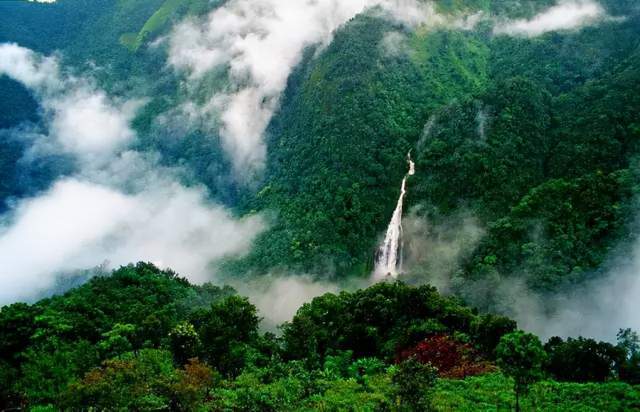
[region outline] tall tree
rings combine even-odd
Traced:
[[[546,360],[546,354],[540,341],[535,335],[520,331],[516,331],[503,336],[500,341],[496,349],[498,365],[501,367],[504,373],[513,378],[516,401],[516,412],[520,412],[520,397],[528,392],[530,385],[541,379],[543,375],[542,368]]]

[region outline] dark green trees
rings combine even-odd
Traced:
[[[630,329],[621,329],[617,335],[618,341],[617,347],[621,352],[622,359],[620,360],[618,373],[620,379],[635,385],[640,384],[640,339],[637,332]]]
[[[104,362],[100,368],[95,368],[64,390],[64,394],[57,405],[73,410],[89,407],[105,410],[160,410],[193,411],[202,405],[213,382],[213,372],[208,366],[194,359],[181,368],[175,368],[170,351],[154,349],[144,349],[136,353],[128,353]]]
[[[464,334],[491,357],[494,349],[501,336],[515,329],[515,323],[499,316],[479,317],[455,299],[442,296],[431,286],[411,287],[400,282],[392,283],[380,283],[352,293],[343,292],[338,295],[326,294],[301,307],[291,321],[283,326],[283,336],[286,355],[294,359],[305,359],[316,356],[320,359],[335,350],[351,350],[356,357],[374,356],[393,360],[400,349],[412,347],[420,341],[435,334],[460,332]]]
[[[181,368],[192,357],[212,357],[225,373],[243,365],[245,350],[238,350],[256,339],[258,319],[255,308],[244,299],[228,296],[235,291],[229,288],[219,288],[211,285],[193,286],[171,271],[163,271],[148,263],[139,263],[119,268],[109,275],[94,277],[85,284],[63,295],[45,299],[33,305],[16,304],[0,308],[0,408],[8,408],[25,403],[58,405],[67,387],[107,360],[130,356],[144,349],[175,349],[174,357]],[[202,319],[197,337],[185,323],[191,318]],[[198,344],[204,337],[210,342],[206,351]],[[128,359],[124,364],[116,362],[113,367],[130,364]]]
[[[201,349],[201,344],[199,336],[193,325],[189,322],[184,322],[178,323],[169,334],[170,346],[176,362],[181,365],[184,365],[189,359],[197,357],[197,356]]]
[[[545,349],[549,356],[547,370],[558,380],[581,382],[602,382],[613,377],[616,370],[624,358],[624,351],[620,348],[608,343],[580,337],[576,339],[569,338],[566,342],[557,337],[549,340],[545,345]]]
[[[258,341],[258,326],[259,320],[256,307],[251,304],[246,297],[232,296],[220,302],[212,305],[208,311],[200,311],[194,314],[193,323],[198,333],[199,339],[202,343],[200,357],[225,375],[237,375],[244,366],[248,356],[250,356],[251,348]]]
[[[409,358],[398,365],[396,370],[393,375],[392,379],[395,389],[395,393],[398,399],[397,403],[400,411],[415,412],[432,410],[431,399],[432,394],[437,376],[437,370],[429,364],[423,364],[419,362],[414,358]]]
[[[468,391],[470,382],[499,381],[503,392],[508,389],[493,363],[496,356],[503,372],[514,378],[518,401],[529,386],[540,378],[545,354],[535,336],[515,331],[515,322],[495,315],[479,315],[453,298],[441,296],[430,286],[412,287],[399,282],[377,284],[364,290],[323,295],[302,306],[289,324],[284,324],[282,338],[260,331],[256,307],[227,288],[193,286],[170,271],[163,271],[145,263],[119,268],[109,276],[99,276],[62,296],[46,299],[32,305],[14,304],[0,309],[0,399],[2,408],[105,409],[194,411],[199,410],[348,410],[356,405],[368,410],[422,411],[443,406],[437,391],[462,385]],[[622,331],[617,346],[581,339],[562,341],[554,338],[547,346],[551,359],[545,370],[559,379],[575,381],[594,380],[637,379],[638,338],[632,331]],[[638,396],[628,385],[616,381],[611,387],[624,405],[631,405]],[[613,365],[610,360],[617,352],[620,356]],[[467,371],[477,376],[468,382]],[[576,391],[589,388],[574,384]],[[542,388],[560,383],[546,382]]]

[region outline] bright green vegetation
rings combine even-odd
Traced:
[[[520,400],[523,395],[529,392],[531,385],[540,380],[543,375],[543,367],[547,360],[547,356],[539,339],[533,335],[519,331],[503,336],[496,348],[496,356],[500,367],[506,375],[511,377],[514,382],[515,404],[516,412],[521,411]]]
[[[146,96],[150,99],[133,123],[138,135],[135,150],[160,152],[162,165],[180,165],[185,184],[205,184],[212,198],[241,214],[254,210],[274,217],[270,229],[259,237],[248,257],[224,263],[227,276],[258,276],[276,268],[340,279],[370,275],[376,246],[390,218],[406,168],[405,156],[410,149],[418,171],[408,182],[407,206],[437,230],[459,216],[472,216],[485,234],[451,271],[451,292],[488,313],[503,307],[505,297],[495,294],[506,281],[519,280],[540,294],[571,289],[600,274],[608,257],[621,244],[632,244],[640,173],[640,10],[634,0],[603,0],[609,14],[626,17],[579,30],[556,32],[532,38],[495,36],[486,22],[471,30],[403,26],[367,12],[342,26],[326,49],[309,48],[295,69],[265,136],[268,147],[266,170],[256,186],[245,187],[235,179],[218,135],[209,128],[159,126],[156,120],[192,98],[202,103],[228,84],[226,68],[205,75],[193,96],[179,76],[166,68],[166,45],[146,47],[185,16],[199,16],[223,3],[200,0],[61,0],[46,6],[20,1],[0,1],[0,42],[13,41],[47,55],[60,49],[64,67],[91,74],[114,97]],[[173,273],[140,263],[93,279],[68,293],[31,304],[17,303],[0,309],[0,409],[22,406],[38,410],[80,409],[165,410],[510,410],[518,403],[522,410],[621,411],[640,409],[640,352],[635,332],[621,331],[617,345],[585,338],[540,340],[519,332],[511,319],[480,313],[452,297],[443,297],[433,288],[384,283],[351,293],[327,294],[301,307],[279,336],[260,331],[260,315],[252,303],[229,287],[193,286]],[[0,78],[0,212],[15,198],[39,192],[58,176],[73,172],[74,164],[62,156],[44,157],[27,168],[20,160],[29,146],[9,129],[23,123],[38,130],[39,115],[36,100],[15,82]],[[475,11],[529,18],[552,1],[438,0],[439,12]],[[419,284],[442,274],[417,265],[404,278]]]
[[[459,273],[460,293],[471,298],[477,284],[465,281],[471,279],[496,285],[506,277],[524,277],[531,288],[541,291],[555,291],[580,282],[599,268],[616,242],[627,239],[633,218],[634,199],[637,193],[638,117],[636,108],[640,105],[637,94],[625,92],[640,87],[637,16],[633,26],[604,26],[561,37],[552,34],[534,41],[506,38],[495,39],[497,49],[490,61],[493,85],[486,91],[438,111],[429,134],[416,154],[418,169],[412,201],[429,205],[426,216],[436,221],[460,209],[472,210],[486,224],[487,235]]]
[[[144,24],[142,28],[136,33],[125,33],[120,38],[120,43],[127,47],[130,51],[135,52],[149,39],[155,37],[165,29],[171,18],[179,18],[186,14],[191,15],[199,15],[214,5],[206,0],[166,0]]]
[[[171,271],[161,271],[150,264],[140,263],[97,276],[69,292],[31,304],[18,303],[0,308],[0,409],[22,405],[34,410],[87,409],[184,410],[309,411],[313,410],[406,411],[429,410],[509,410],[514,404],[514,380],[498,372],[496,364],[515,379],[522,410],[632,410],[640,407],[640,390],[634,384],[640,382],[639,338],[633,331],[621,331],[618,346],[583,338],[565,341],[554,337],[543,347],[535,336],[515,331],[515,322],[500,316],[477,314],[454,299],[441,296],[429,285],[417,288],[398,283],[383,283],[350,293],[326,294],[302,306],[291,321],[283,325],[281,337],[259,331],[259,315],[255,307],[229,287],[194,286]]]

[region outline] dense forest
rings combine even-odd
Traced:
[[[398,185],[405,171],[404,154],[413,147],[418,172],[410,185],[409,199],[433,221],[443,220],[463,209],[474,214],[489,232],[470,260],[461,267],[465,278],[474,278],[494,271],[503,276],[530,273],[528,281],[537,290],[556,290],[564,283],[579,282],[600,265],[610,247],[625,237],[633,219],[634,161],[637,151],[637,94],[626,91],[638,89],[639,16],[635,15],[622,23],[604,24],[575,33],[552,33],[533,39],[494,36],[480,28],[470,32],[448,31],[407,33],[378,19],[361,17],[340,31],[321,57],[298,69],[290,81],[283,108],[271,124],[268,178],[257,199],[258,207],[277,207],[284,218],[258,242],[253,252],[254,266],[266,268],[279,264],[300,265],[306,270],[323,270],[324,262],[331,259],[338,274],[369,272],[378,234],[382,232],[393,209]],[[370,44],[380,44],[386,33],[400,32],[409,55],[389,55],[382,47],[371,50]],[[545,242],[528,251],[533,226],[540,227]],[[559,210],[543,210],[539,205],[555,203]],[[480,266],[481,261],[493,261],[492,256],[499,257],[492,266]],[[584,193],[583,187],[601,186],[591,194]],[[484,119],[481,132],[477,120],[480,114]],[[557,198],[570,199],[562,206]],[[429,122],[428,134],[421,133]],[[563,206],[571,209],[569,218]]]
[[[283,324],[278,335],[259,330],[260,315],[254,305],[229,287],[195,286],[174,272],[160,270],[148,263],[137,263],[94,278],[67,293],[31,304],[17,303],[0,308],[0,409],[58,410],[236,410],[259,411],[294,410],[385,410],[396,411],[435,410],[489,410],[513,408],[517,399],[523,409],[584,410],[632,410],[640,408],[640,392],[635,385],[640,382],[640,340],[635,332],[621,329],[616,345],[585,338],[570,339],[552,338],[543,345],[536,336],[517,330],[516,322],[504,317],[478,313],[453,298],[441,296],[433,287],[384,282],[362,290],[320,296],[299,308],[292,320]]]
[[[635,0],[254,0],[0,0],[0,410],[288,410],[357,411],[480,410],[640,410],[640,342],[637,319],[640,261],[638,214],[640,162],[640,4]],[[404,202],[399,229],[398,279],[371,276],[400,193]],[[415,163],[415,174],[407,174],[408,159]],[[83,146],[97,136],[105,141]]]

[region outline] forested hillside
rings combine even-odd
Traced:
[[[633,194],[633,162],[638,123],[636,94],[626,92],[636,88],[638,57],[638,12],[632,2],[608,1],[603,4],[610,19],[580,30],[554,31],[534,37],[498,35],[487,20],[465,29],[427,24],[413,28],[370,12],[358,16],[337,31],[327,48],[309,48],[289,78],[279,107],[268,128],[266,169],[258,183],[247,186],[234,178],[218,136],[209,127],[184,123],[169,127],[156,121],[194,96],[175,74],[163,68],[167,48],[151,45],[185,15],[197,16],[216,6],[195,1],[81,3],[69,0],[47,5],[5,2],[0,41],[13,41],[45,53],[60,49],[65,62],[77,69],[90,64],[109,68],[95,72],[102,86],[119,95],[132,90],[151,97],[135,119],[139,150],[160,150],[162,164],[181,166],[185,181],[205,184],[213,197],[243,213],[250,211],[276,212],[271,228],[259,237],[250,256],[239,262],[228,262],[228,273],[246,272],[263,273],[277,266],[321,275],[364,276],[371,272],[376,245],[392,211],[408,150],[412,150],[419,171],[410,183],[409,201],[434,223],[462,209],[474,215],[488,234],[469,262],[462,264],[463,276],[475,278],[483,271],[513,276],[526,272],[534,289],[555,290],[566,281],[578,281],[601,264],[609,249],[628,234]],[[6,178],[3,200],[44,188],[54,176],[70,172],[64,158],[42,159],[44,171],[37,174],[20,168],[21,141],[9,138],[2,157]],[[540,2],[436,1],[436,11],[454,16],[464,13],[480,13],[512,18],[530,18],[554,2]],[[24,120],[35,121],[36,104],[18,85],[4,77],[2,91],[13,98],[2,98],[2,121],[6,128]],[[542,211],[527,203],[544,203],[552,191],[582,205],[569,220],[560,211]],[[215,73],[199,84],[201,100],[226,81]],[[603,187],[588,200],[566,192],[597,181]],[[533,231],[545,240],[533,250],[526,249]],[[23,27],[46,26],[51,33],[36,35]],[[571,239],[556,238],[570,230]],[[45,20],[57,21],[56,25],[42,25]]]
[[[63,295],[29,305],[20,303],[0,308],[0,406],[4,409],[54,410],[99,409],[168,410],[488,410],[513,407],[512,378],[526,380],[528,389],[515,385],[524,407],[555,408],[561,410],[630,410],[640,407],[640,391],[627,383],[639,383],[638,335],[622,330],[617,345],[586,339],[552,339],[543,347],[537,337],[516,331],[515,322],[503,317],[479,314],[427,286],[415,288],[399,283],[383,283],[351,293],[326,294],[301,307],[291,321],[283,324],[281,337],[258,330],[260,315],[252,304],[229,287],[194,286],[171,271],[162,271],[150,264],[137,263],[93,279]],[[528,359],[519,359],[511,349],[525,353]]]
[[[639,18],[634,5],[610,1],[609,11],[626,17],[576,31],[554,32],[531,38],[494,35],[484,25],[469,31],[447,29],[411,32],[377,18],[361,16],[339,31],[331,45],[316,59],[305,60],[290,79],[283,103],[269,130],[268,174],[251,207],[277,209],[282,217],[270,231],[258,239],[249,261],[250,267],[266,269],[280,264],[322,273],[330,272],[340,275],[370,273],[375,249],[391,213],[405,167],[405,154],[411,149],[417,164],[417,175],[410,180],[408,198],[422,217],[435,224],[462,213],[473,214],[487,234],[460,268],[459,279],[486,279],[499,283],[504,276],[524,277],[534,290],[547,293],[582,281],[598,269],[615,245],[634,238],[630,224],[634,222],[635,166],[638,134],[637,93],[627,93],[638,88]],[[458,289],[470,298],[474,290]]]
[[[633,0],[78,0],[34,1],[0,0],[0,410],[434,410],[640,410],[640,364],[638,304],[640,261],[638,214],[640,164],[640,4]],[[395,259],[389,274],[378,265],[389,235]]]
[[[552,34],[547,42],[538,40],[529,45],[510,38],[497,38],[498,50],[490,60],[491,77],[496,82],[487,91],[437,112],[422,151],[418,152],[417,198],[427,198],[437,211],[446,214],[460,207],[469,207],[488,224],[488,233],[466,270],[472,278],[494,271],[502,275],[528,274],[530,283],[535,289],[553,290],[561,284],[579,282],[587,272],[597,269],[615,242],[628,237],[633,214],[633,198],[637,191],[635,163],[638,133],[636,93],[628,94],[625,90],[638,88],[638,17],[627,26],[613,25],[561,37]],[[477,119],[480,112],[486,118],[480,131]],[[544,75],[536,72],[545,67]]]

